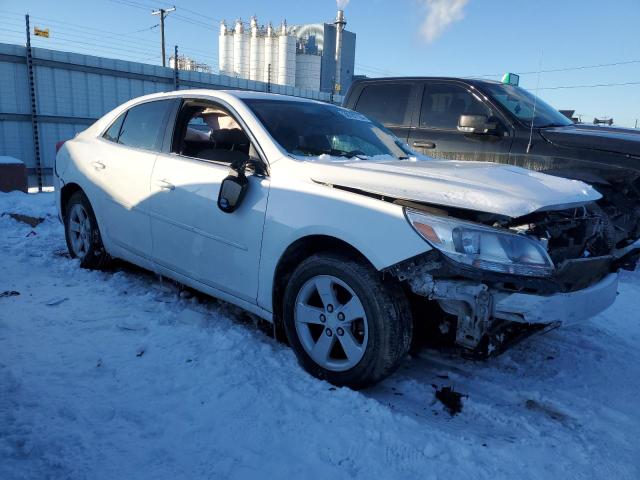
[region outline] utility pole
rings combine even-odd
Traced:
[[[166,66],[165,43],[164,20],[167,14],[177,9],[174,5],[173,7],[165,9],[160,9],[152,11],[152,15],[160,15],[161,44],[162,66],[164,67]]]

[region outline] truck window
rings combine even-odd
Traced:
[[[361,93],[355,109],[356,110],[385,125],[403,125],[409,104],[412,85],[408,84],[381,83],[379,84],[366,86]]]
[[[459,117],[464,114],[493,116],[491,110],[474,95],[461,86],[450,84],[426,84],[423,96],[419,125],[421,127],[448,130],[456,130],[457,128]]]

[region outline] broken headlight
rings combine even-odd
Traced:
[[[502,273],[531,276],[548,276],[553,273],[554,265],[541,243],[527,236],[470,222],[463,221],[453,218],[438,216],[407,209],[406,214],[407,218],[417,232],[435,248],[451,259],[459,263],[484,270]]]

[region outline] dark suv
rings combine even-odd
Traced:
[[[608,215],[612,237],[618,247],[624,247],[640,237],[640,130],[603,127],[575,124],[547,103],[520,87],[487,80],[421,77],[405,78],[365,79],[352,84],[344,100],[344,106],[362,113],[383,124],[417,151],[429,156],[458,160],[488,161],[514,165],[566,178],[582,180],[595,186],[605,198],[599,202]]]

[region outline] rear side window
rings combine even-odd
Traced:
[[[460,116],[465,114],[474,115],[485,115],[490,118],[492,114],[491,110],[477,97],[459,85],[441,84],[427,84],[424,91],[421,108],[420,123],[420,127],[449,130],[457,130],[458,121]]]
[[[148,102],[131,108],[127,113],[119,133],[118,143],[126,146],[144,149],[155,150],[160,150],[166,117],[169,111],[172,100],[163,100]]]
[[[355,109],[385,125],[403,125],[409,105],[412,84],[381,83],[381,84],[366,86],[363,90],[359,98]]]

